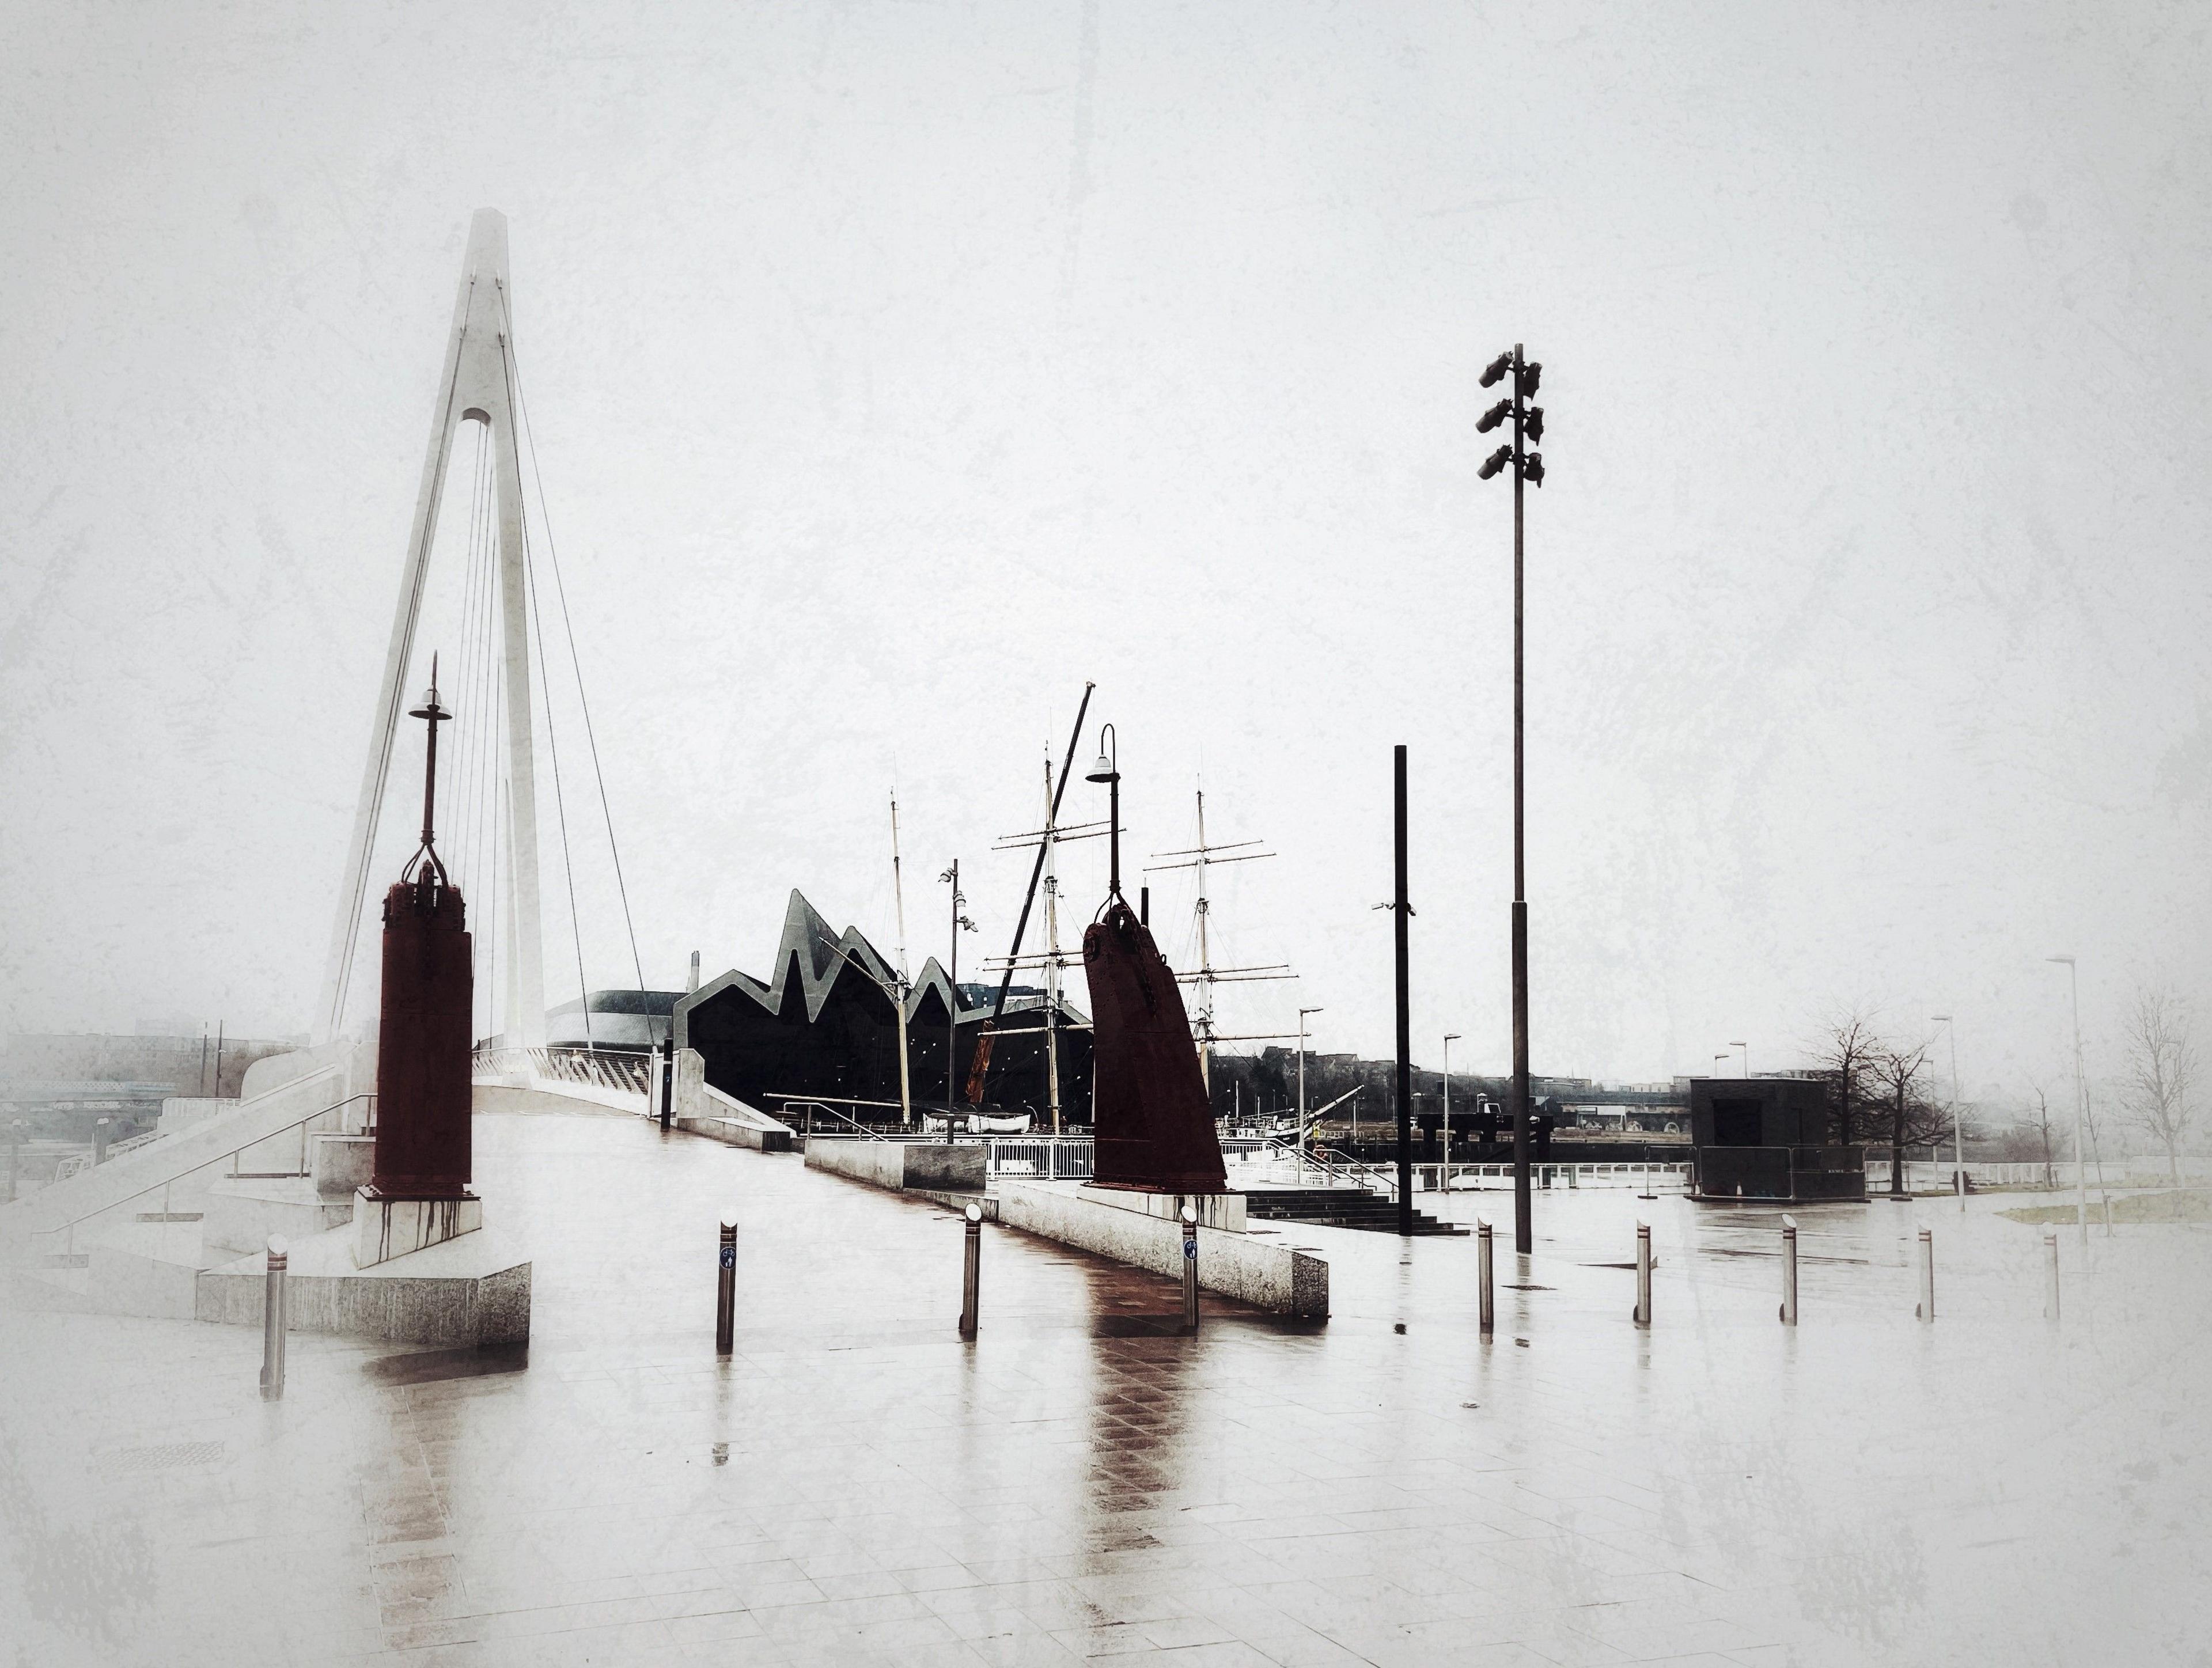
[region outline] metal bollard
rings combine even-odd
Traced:
[[[726,1222],[720,1224],[716,1330],[716,1351],[719,1356],[728,1356],[733,1352],[735,1275],[736,1223]]]
[[[1492,1227],[1486,1220],[1477,1218],[1477,1237],[1480,1331],[1486,1338],[1494,1331],[1493,1257]]]
[[[1199,1307],[1197,1226],[1196,1212],[1193,1207],[1185,1204],[1180,1212],[1182,1228],[1182,1281],[1183,1324],[1187,1331],[1195,1336],[1199,1325]]]
[[[1782,1217],[1782,1235],[1783,1299],[1779,1316],[1782,1324],[1794,1326],[1798,1322],[1797,1226],[1793,1217],[1786,1213]]]
[[[2046,1291],[2045,1314],[2046,1319],[2056,1321],[2060,1319],[2060,1272],[2057,1236],[2055,1232],[2045,1232],[2044,1241],[2046,1256]]]
[[[982,1214],[980,1205],[971,1203],[965,1207],[965,1241],[963,1285],[963,1305],[959,1325],[960,1337],[973,1339],[978,1332],[981,1228]]]
[[[289,1258],[287,1242],[280,1236],[270,1236],[267,1242],[264,1296],[264,1350],[259,1382],[260,1392],[264,1401],[282,1398],[285,1378],[286,1280]]]
[[[1650,1230],[1648,1224],[1639,1221],[1637,1226],[1637,1298],[1633,1318],[1636,1325],[1648,1328],[1651,1324],[1651,1255]]]
[[[1916,1308],[1916,1314],[1924,1322],[1932,1322],[1935,1318],[1935,1283],[1931,1229],[1924,1228],[1918,1231],[1922,1300]]]
[[[95,1120],[94,1133],[94,1163],[95,1167],[106,1163],[110,1138],[110,1119],[101,1116]]]

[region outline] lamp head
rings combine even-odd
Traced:
[[[1117,738],[1112,724],[1103,725],[1100,737],[1101,749],[1097,761],[1086,776],[1087,781],[1103,784],[1119,781],[1117,761]]]

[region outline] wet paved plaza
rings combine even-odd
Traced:
[[[2212,1662],[2212,1234],[2194,1227],[2129,1228],[2081,1253],[2064,1229],[2065,1319],[2044,1321],[2041,1234],[1995,1216],[2010,1198],[1805,1210],[1801,1327],[1778,1326],[1775,1215],[1597,1192],[1539,1194],[1539,1254],[1516,1263],[1506,1195],[1451,1196],[1449,1215],[1500,1223],[1498,1333],[1486,1344],[1474,1325],[1474,1244],[1280,1226],[1331,1263],[1334,1318],[1297,1325],[1209,1301],[1199,1337],[1175,1336],[1173,1286],[1006,1230],[986,1229],[981,1337],[956,1337],[960,1228],[944,1210],[622,1117],[479,1116],[477,1176],[494,1226],[524,1232],[535,1260],[534,1339],[525,1356],[402,1350],[295,1335],[285,1400],[259,1401],[256,1332],[9,1307],[0,1323],[0,1664],[1065,1664],[1103,1655],[1212,1665]],[[726,1205],[740,1221],[737,1355],[713,1354],[715,1223]],[[1640,1212],[1658,1246],[1654,1328],[1632,1325],[1633,1228]],[[1911,1232],[1936,1229],[1939,1320],[1917,1324]]]

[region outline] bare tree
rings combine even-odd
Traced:
[[[2037,1120],[2040,1133],[2046,1188],[2055,1188],[2056,1185],[2051,1151],[2047,1091],[2042,1081],[2031,1079],[2028,1087],[2034,1098],[2036,1107]]]
[[[1905,1197],[1903,1163],[1907,1142],[1931,1140],[1942,1129],[1943,1121],[1941,1108],[1932,1106],[1920,1091],[1918,1080],[1926,1065],[1932,1042],[1925,1039],[1916,1043],[1881,1045],[1869,1060],[1869,1074],[1890,1112],[1891,1196]]]
[[[2126,1027],[2127,1065],[2123,1093],[2136,1123],[2166,1148],[2173,1185],[2179,1186],[2179,1152],[2197,1111],[2193,1098],[2197,1061],[2188,1011],[2172,991],[2161,986],[2139,986]]]
[[[1873,1078],[1875,1061],[1885,1047],[1876,1033],[1875,1017],[1866,1008],[1856,1006],[1823,1021],[1811,1046],[1812,1062],[1828,1082],[1837,1143],[1843,1145],[1854,1145],[1854,1115],[1859,1107],[1868,1108],[1870,1116],[1875,1097]]]

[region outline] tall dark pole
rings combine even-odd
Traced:
[[[1120,777],[1117,771],[1111,778],[1109,785],[1109,895],[1117,900],[1122,895],[1119,877],[1119,857],[1120,829],[1118,806]]]
[[[959,883],[959,860],[956,858],[950,872],[952,890],[950,996],[948,1005],[948,1054],[946,1075],[945,1135],[948,1146],[953,1143],[952,1124],[957,1065],[957,1016],[959,997],[957,973],[962,899]]]
[[[1516,1253],[1529,1254],[1534,1248],[1531,1214],[1528,1046],[1528,928],[1525,892],[1523,798],[1523,510],[1525,461],[1523,430],[1526,421],[1522,346],[1517,343],[1513,349],[1514,504],[1513,882],[1511,939],[1515,1232]]]
[[[1528,403],[1540,383],[1541,365],[1527,362],[1518,343],[1485,369],[1480,384],[1488,388],[1510,373],[1513,388],[1477,424],[1478,432],[1488,433],[1510,419],[1513,434],[1480,467],[1479,476],[1487,481],[1510,464],[1513,470],[1514,508],[1513,609],[1513,895],[1510,919],[1513,1071],[1509,1110],[1513,1127],[1516,1251],[1525,1255],[1533,1250],[1529,1165],[1530,1122],[1528,1056],[1528,933],[1524,854],[1523,743],[1523,567],[1524,482],[1542,485],[1545,474],[1541,454],[1528,448],[1528,442],[1542,443],[1544,411]]]
[[[1396,1041],[1396,1135],[1398,1232],[1409,1237],[1413,1230],[1413,1211],[1411,1200],[1412,1178],[1408,932],[1407,749],[1401,743],[1394,749],[1394,852],[1395,877],[1394,903]]]
[[[972,1054],[966,1098],[969,1104],[981,1107],[994,1041],[1001,1018],[1050,844],[1049,837],[1042,837],[1001,980]],[[1057,825],[1060,806],[1071,773],[1082,724],[1095,685],[1086,682],[1060,775],[1058,787],[1052,792],[1048,808],[1048,829]]]

